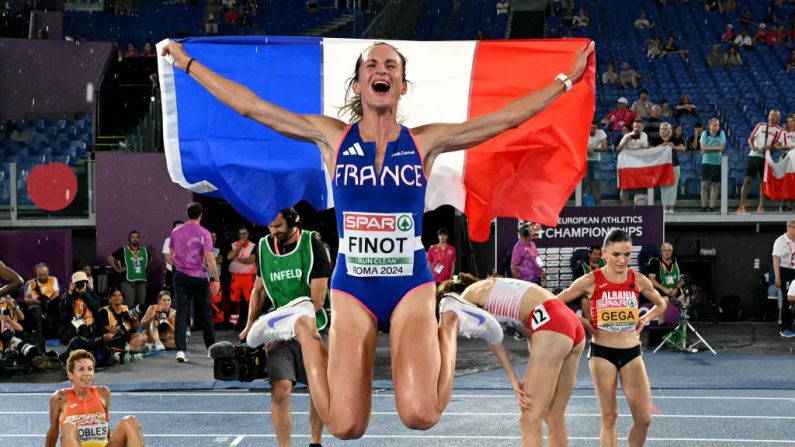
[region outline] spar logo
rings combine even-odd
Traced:
[[[401,231],[403,232],[412,230],[414,224],[411,215],[370,214],[360,213],[346,213],[344,217],[344,229],[355,231],[373,231],[390,232]]]

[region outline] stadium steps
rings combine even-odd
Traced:
[[[354,21],[354,15],[350,14],[346,14],[336,19],[330,20],[330,21],[315,27],[301,34],[302,36],[319,37],[335,34],[335,32],[342,28],[352,25]]]

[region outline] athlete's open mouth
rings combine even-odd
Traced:
[[[384,81],[376,81],[371,85],[375,92],[384,93],[389,91],[390,87],[389,83],[388,83]]]

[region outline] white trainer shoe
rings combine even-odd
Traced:
[[[275,310],[264,315],[255,321],[250,330],[247,336],[246,341],[249,346],[254,347],[280,340],[289,340],[295,338],[295,323],[299,318],[304,317],[315,318],[315,311],[314,306],[310,298],[306,297],[300,297]]]
[[[493,315],[486,311],[462,299],[456,294],[445,294],[440,303],[440,313],[449,312],[454,312],[458,315],[460,328],[460,335],[469,338],[477,338],[482,339],[491,344],[497,344],[501,342],[503,338],[503,332],[501,326]]]
[[[188,361],[186,355],[184,351],[178,351],[176,354],[176,360],[180,363],[184,363]]]
[[[154,344],[154,350],[157,351],[162,351],[166,350],[165,346],[164,345],[161,341],[159,341]]]

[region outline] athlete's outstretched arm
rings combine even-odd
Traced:
[[[414,129],[415,136],[422,141],[421,146],[431,155],[470,148],[475,146],[509,129],[517,127],[542,111],[565,91],[564,83],[553,79],[547,86],[511,101],[501,110],[472,119],[459,124],[431,124]],[[573,84],[580,81],[587,65],[588,58],[594,50],[594,43],[591,42],[576,53],[574,62],[567,76]]]
[[[225,78],[212,71],[198,60],[193,59],[188,70],[189,75],[220,101],[244,116],[255,120],[289,138],[315,143],[323,150],[333,151],[346,126],[343,122],[333,118],[320,115],[307,115],[297,114],[262,99],[249,89],[243,85]],[[185,71],[191,58],[185,51],[182,44],[170,41],[162,50],[162,56],[171,55],[174,59],[174,66]]]

